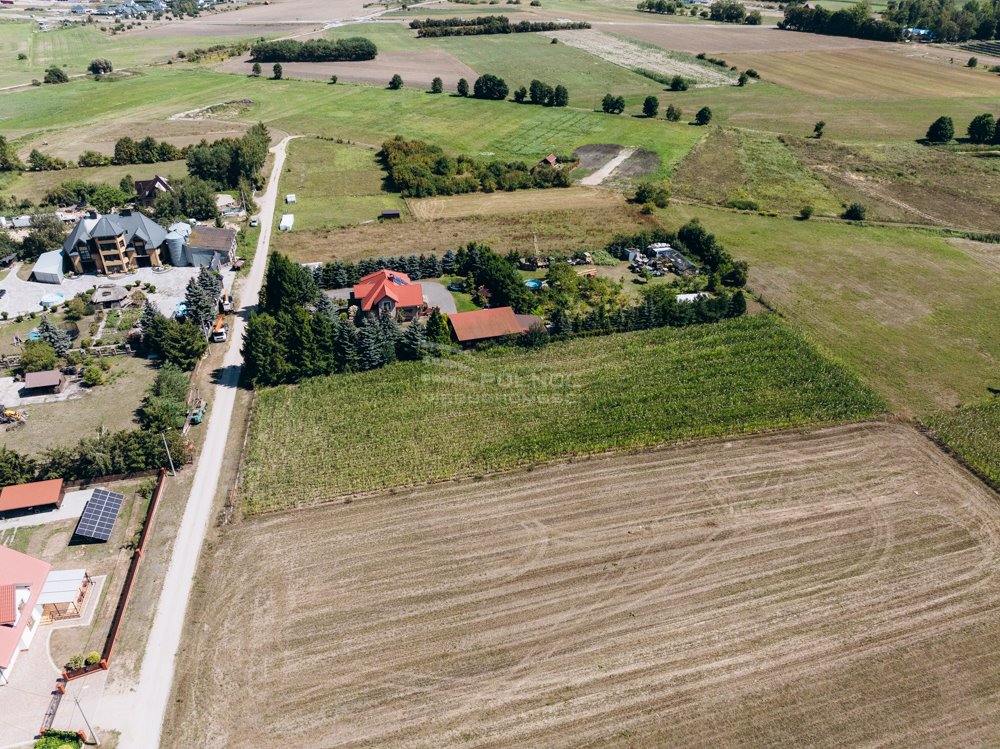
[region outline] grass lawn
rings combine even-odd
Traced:
[[[156,375],[155,369],[145,360],[132,357],[113,357],[108,360],[113,366],[105,375],[106,383],[84,391],[82,397],[61,401],[23,406],[29,413],[28,424],[13,431],[0,431],[0,445],[33,455],[39,455],[49,447],[74,445],[81,437],[93,436],[100,427],[113,431],[135,428],[135,412]]]
[[[407,215],[407,206],[399,194],[384,192],[382,188],[386,175],[373,149],[314,139],[300,139],[291,142],[279,190],[281,200],[276,207],[276,221],[285,213],[295,213],[295,231],[354,225],[377,219],[381,210],[396,209]],[[293,205],[283,204],[284,195],[296,194],[297,202]]]
[[[997,294],[997,272],[987,257],[967,252],[940,237],[918,230],[855,226],[848,223],[768,218],[719,210],[677,205],[657,214],[672,229],[696,215],[736,256],[750,261],[750,286],[781,311],[782,315],[859,373],[903,414],[920,416],[982,397],[988,385],[996,386],[997,363],[1000,359],[1000,336],[996,323],[1000,316],[1000,298]]]
[[[967,462],[992,480],[995,485],[1000,485],[1000,398],[994,397],[979,403],[973,403],[955,410],[935,414],[928,419],[929,424],[936,434],[958,452]]]
[[[26,198],[39,203],[47,193],[63,182],[76,181],[91,183],[104,183],[117,187],[123,177],[127,175],[137,179],[149,179],[156,173],[166,177],[182,177],[187,175],[186,162],[182,160],[152,164],[140,164],[120,166],[89,167],[43,172],[25,172],[18,175],[2,188],[4,192],[20,199]]]
[[[481,74],[491,73],[505,79],[512,93],[520,85],[527,87],[532,79],[538,79],[553,85],[561,83],[568,88],[571,106],[599,110],[601,98],[609,91],[624,96],[630,105],[639,106],[644,97],[662,90],[662,86],[625,68],[564,44],[552,44],[550,38],[536,33],[458,37],[417,38],[414,31],[401,24],[376,23],[346,26],[326,31],[331,39],[360,36],[368,37],[383,51],[403,51],[438,49],[454,56]]]
[[[299,386],[267,389],[258,393],[251,433],[244,485],[247,512],[257,513],[395,486],[479,474],[561,457],[784,427],[868,418],[885,410],[881,399],[841,367],[820,356],[804,338],[773,316],[761,315],[718,324],[573,340],[533,351],[504,349],[423,363],[398,364],[373,372],[313,379]]]

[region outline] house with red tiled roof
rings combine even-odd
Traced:
[[[524,334],[534,327],[543,325],[541,319],[533,315],[519,315],[509,306],[449,314],[448,320],[456,340],[464,346],[470,346],[483,341]]]
[[[52,565],[0,545],[0,687],[7,684],[15,662],[21,652],[28,649],[42,619],[42,608],[39,601]]]
[[[405,321],[413,320],[423,312],[426,307],[421,284],[412,282],[407,274],[392,270],[381,270],[365,276],[354,286],[349,303],[358,307],[363,315],[372,314],[382,316],[394,316]]]

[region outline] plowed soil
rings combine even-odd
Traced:
[[[163,745],[172,747],[403,746],[489,747],[810,745],[963,746],[1000,743],[1000,574],[997,569],[1000,534],[996,497],[908,426],[867,424],[596,459],[470,482],[446,484],[241,522],[207,555],[191,611]]]

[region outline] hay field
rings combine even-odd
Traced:
[[[283,63],[283,77],[310,80],[327,81],[336,73],[339,82],[386,85],[395,73],[403,78],[404,86],[429,89],[435,76],[441,78],[447,91],[454,91],[460,78],[473,82],[478,76],[476,71],[444,50],[428,49],[407,51],[380,51],[375,60],[350,62]],[[253,65],[249,55],[241,58],[230,58],[217,68],[224,72],[249,74]],[[269,70],[270,65],[264,65],[265,72]]]
[[[700,52],[717,53],[757,52],[768,53],[787,51],[847,50],[890,46],[886,43],[850,38],[778,30],[772,27],[711,24],[667,23],[636,23],[615,23],[612,30],[616,34],[629,37],[667,49],[696,54]],[[644,18],[649,14],[639,14]]]
[[[261,518],[236,525],[206,555],[179,663],[162,746],[489,747],[620,747],[777,745],[844,746],[990,745],[1000,743],[1000,572],[1000,525],[994,496],[910,427],[869,423],[572,463],[476,482],[456,483]]]
[[[727,62],[737,65],[740,69],[756,68],[767,81],[825,98],[853,98],[871,96],[889,99],[927,98],[948,99],[968,97],[1000,96],[1000,77],[983,70],[965,68],[961,57],[952,65],[942,58],[922,58],[908,55],[905,46],[895,46],[857,49],[733,54],[727,55]]]
[[[474,216],[502,215],[542,211],[567,210],[585,211],[605,209],[623,209],[626,205],[624,197],[620,193],[583,187],[570,187],[539,190],[526,190],[511,192],[475,193],[451,196],[407,200],[407,204],[414,217],[426,221]]]

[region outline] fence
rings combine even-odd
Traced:
[[[67,682],[84,676],[95,671],[108,669],[123,619],[134,587],[139,566],[158,503],[161,497],[166,475],[166,469],[161,468],[156,486],[150,500],[149,506],[140,536],[131,560],[122,590],[101,656],[100,662],[77,669],[64,670],[62,674],[62,681]],[[62,684],[57,684],[57,692],[62,688]]]
[[[75,488],[82,488],[93,485],[154,476],[158,475],[162,469],[149,469],[149,470],[120,474],[116,474],[87,479],[81,479],[69,481],[64,481],[64,487],[68,489]]]

